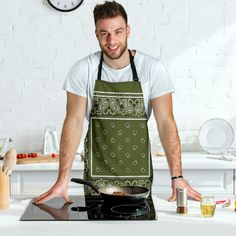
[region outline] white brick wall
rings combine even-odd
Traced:
[[[120,0],[127,10],[132,31],[131,37],[129,42],[130,48],[136,48],[161,59],[167,66],[175,85],[176,91],[174,95],[174,111],[182,142],[183,150],[198,150],[199,146],[197,138],[199,128],[204,121],[210,118],[219,117],[227,120],[236,128],[236,0],[142,0],[130,1]],[[57,12],[49,6],[45,0],[38,1],[32,0],[11,1],[1,0],[0,7],[0,128],[0,137],[13,137],[17,151],[41,151],[45,125],[55,125],[60,133],[65,113],[66,96],[61,87],[67,73],[73,63],[79,58],[99,49],[94,33],[92,13],[93,8],[97,2],[104,2],[95,0],[85,1],[79,9],[70,13]],[[156,135],[153,117],[150,121],[150,134],[153,140]]]

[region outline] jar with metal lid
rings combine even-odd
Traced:
[[[176,212],[179,214],[187,214],[188,211],[187,206],[187,190],[184,188],[176,188],[177,194],[177,208]]]

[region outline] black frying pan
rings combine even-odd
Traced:
[[[117,203],[128,203],[135,204],[145,202],[149,195],[149,189],[145,187],[131,186],[120,186],[122,187],[116,186],[110,186],[98,188],[98,187],[94,185],[89,181],[82,179],[76,178],[72,178],[71,181],[77,183],[89,186],[90,187],[101,196],[103,200],[107,203],[112,203],[110,204]]]

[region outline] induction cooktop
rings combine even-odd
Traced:
[[[82,196],[72,196],[73,203],[69,204],[64,202],[63,198],[55,198],[50,200],[45,203],[36,205],[31,200],[24,213],[20,219],[20,221],[84,221],[93,220],[97,221],[102,220],[157,220],[157,217],[152,199],[152,196],[148,197],[146,201],[142,203],[136,204],[109,205],[103,200],[99,197],[87,197],[80,195]]]

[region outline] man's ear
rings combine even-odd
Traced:
[[[98,33],[96,28],[95,31],[96,38],[98,38]]]
[[[131,28],[130,30],[130,25],[127,25],[127,37],[131,36],[130,35],[130,34]]]

